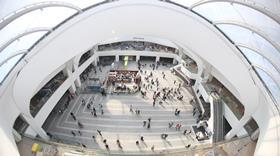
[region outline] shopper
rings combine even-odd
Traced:
[[[101,131],[97,129],[98,134],[101,136],[102,136],[102,135]]]
[[[144,137],[142,136],[141,135],[140,139],[143,143],[144,141]]]
[[[145,127],[147,122],[145,121],[143,121],[143,127]]]
[[[75,138],[76,135],[74,131],[71,131],[72,134]]]

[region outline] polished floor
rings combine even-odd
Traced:
[[[182,87],[181,91],[184,96],[183,101],[177,100],[176,97],[168,99],[160,105],[157,100],[155,107],[152,104],[152,99],[153,93],[156,88],[154,85],[151,89],[147,89],[147,97],[142,98],[140,94],[128,95],[123,94],[121,95],[109,94],[106,96],[102,96],[99,94],[80,94],[72,100],[68,108],[63,114],[55,116],[51,122],[50,120],[46,130],[55,136],[67,140],[69,143],[76,142],[86,145],[87,148],[93,148],[99,150],[106,150],[103,140],[106,139],[106,141],[109,146],[109,152],[153,152],[150,147],[154,146],[154,152],[162,151],[183,149],[189,144],[193,145],[209,142],[198,142],[195,138],[193,133],[190,135],[183,135],[183,131],[186,129],[190,130],[192,125],[195,125],[195,119],[192,115],[193,106],[189,104],[190,99],[192,99],[192,96],[185,87]],[[143,70],[149,74],[152,70],[154,80],[158,77],[160,84],[159,88],[170,87],[178,87],[178,84],[184,82],[170,72],[170,66],[161,66],[156,70],[153,71],[147,62],[147,66]],[[93,104],[89,110],[86,106],[82,105],[82,98],[88,103],[94,96]],[[110,67],[106,66],[101,72],[98,71],[96,76],[104,77]],[[80,121],[84,126],[83,128],[79,128],[76,121],[71,117],[70,112],[74,113],[78,121]],[[143,121],[147,121],[148,118],[151,118],[151,126],[149,129],[143,126]],[[94,106],[97,112],[97,117],[95,117],[91,114],[92,108]],[[176,130],[174,126],[178,123],[183,125],[180,130]],[[160,138],[162,133],[169,134],[166,140]],[[180,110],[181,112],[179,116],[175,116],[174,113],[176,108]],[[116,142],[119,138],[122,148],[122,149],[119,148]],[[168,123],[173,122],[174,124],[172,128],[169,128]],[[136,109],[140,110],[140,115],[136,115],[135,110]],[[133,69],[136,66],[133,62],[129,64]],[[97,130],[102,131],[102,136],[98,135]],[[140,141],[140,136],[144,136],[144,141]],[[164,80],[162,76],[163,71],[166,76]],[[134,111],[130,112],[130,104]],[[101,110],[103,110],[105,114],[101,115]],[[139,141],[139,145],[135,145],[137,140]],[[93,134],[97,139],[92,139]],[[146,76],[143,72],[142,77]],[[71,133],[72,130],[76,136]],[[174,80],[176,80],[176,84],[174,84]],[[78,133],[79,130],[81,134]]]

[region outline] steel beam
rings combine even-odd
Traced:
[[[0,67],[3,65],[11,59],[19,55],[28,53],[29,52],[26,48],[25,50],[21,50],[11,55],[7,58],[0,62]]]
[[[69,3],[63,2],[50,1],[48,2],[34,3],[34,4],[26,6],[11,13],[0,20],[0,30],[2,29],[10,23],[16,19],[26,14],[35,10],[42,9],[48,7],[64,7],[73,9],[79,11],[77,12],[82,12],[82,9]]]
[[[278,59],[270,55],[266,55],[267,51],[266,53],[262,52],[263,51],[259,49],[249,45],[240,43],[234,43],[236,46],[248,49],[260,55],[269,61],[276,70],[280,73],[280,66],[276,63],[278,63],[280,62],[276,60]]]
[[[266,40],[274,47],[278,50],[278,51],[280,55],[280,46],[276,43],[278,42],[273,41],[267,34],[255,27],[246,23],[241,22],[237,21],[227,20],[222,20],[220,21],[214,21],[213,24],[216,25],[223,25],[221,24],[228,25],[233,25],[241,27],[249,30],[253,32],[254,33],[255,33],[262,37]]]
[[[18,39],[24,36],[34,33],[44,31],[52,31],[52,29],[51,28],[41,27],[37,27],[39,28],[35,28],[29,29],[27,30],[22,33],[21,33],[14,37],[9,40],[0,46],[0,53],[7,47],[12,43]]]
[[[269,17],[279,24],[280,24],[280,17],[276,14],[275,14],[269,10],[265,7],[261,5],[256,3],[257,2],[251,2],[247,0],[202,0],[196,3],[195,3],[189,7],[190,10],[194,9],[196,7],[200,6],[204,4],[210,3],[221,2],[227,2],[233,4],[237,4],[245,6],[255,10],[262,13],[263,14]]]

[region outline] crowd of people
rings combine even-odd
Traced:
[[[152,106],[156,108],[156,104],[162,105],[169,100],[174,100],[183,101],[184,97],[183,98],[182,92],[183,82],[177,82],[175,79],[173,82],[173,86],[166,87],[159,81],[159,77],[155,76],[154,72],[161,65],[157,63],[150,65],[151,71],[143,70],[144,65],[138,62],[138,67],[141,73],[143,79],[144,79],[139,89],[141,94],[143,98],[148,98],[147,94],[152,95]],[[92,97],[87,103],[83,97],[81,100],[81,105],[87,109],[91,111],[92,116],[95,117],[101,116],[104,114],[103,105],[99,104],[97,106],[93,104],[94,98]],[[78,127],[78,131],[71,130],[70,132],[73,137],[82,136],[82,131],[81,131],[84,127],[83,123],[79,120],[73,112],[70,112],[70,115],[74,121],[76,121]],[[182,124],[179,122],[175,123],[171,121],[167,123],[167,127],[171,129],[174,127],[176,131],[180,131],[184,128],[184,132],[183,130],[182,135],[189,135],[193,132],[189,129],[182,127]],[[143,128],[151,129],[152,125],[152,118],[150,117],[143,121]],[[97,135],[99,135],[103,140],[104,145],[107,150],[110,150],[109,144],[102,134],[101,130],[97,130]],[[141,115],[142,110],[135,108],[130,104],[129,111],[137,116]],[[199,118],[200,113],[198,109],[193,109],[193,116]],[[164,132],[158,136],[165,140],[166,140],[169,134]],[[117,147],[122,150],[123,147],[119,138],[116,141]],[[136,140],[136,145],[139,146],[140,142],[144,142],[144,136],[140,136],[140,140]],[[181,112],[177,107],[174,111],[174,115],[179,117]],[[166,80],[166,73],[161,72],[162,79]],[[96,142],[96,135],[92,135],[93,142]],[[155,145],[153,145],[149,148],[153,151],[155,150]],[[192,144],[188,144],[185,148],[189,148]],[[84,147],[87,145],[80,144]]]

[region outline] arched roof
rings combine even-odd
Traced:
[[[210,21],[214,21],[213,23],[218,25],[223,24],[229,24],[242,27],[248,29],[262,37],[270,43],[278,52],[278,54],[274,53],[276,60],[280,57],[280,35],[279,31],[280,31],[279,18],[280,12],[278,8],[280,7],[280,2],[275,0],[270,1],[254,0],[247,1],[237,0],[192,0],[188,1],[172,0],[172,2],[178,3],[184,6],[206,18]],[[96,3],[101,2],[100,0],[95,2],[87,1],[79,2],[75,1],[71,1],[71,3],[66,3],[66,1],[62,0],[55,2],[45,2],[37,3],[40,5],[35,5],[34,0],[29,0],[24,2],[18,3],[22,6],[18,8],[25,6],[30,6],[25,9],[15,9],[9,10],[9,8],[5,8],[5,13],[15,11],[12,15],[5,19],[13,19],[5,21],[9,23],[12,22],[16,18],[28,12],[38,9],[51,6],[61,6],[66,7],[77,10],[79,12],[83,11],[79,8],[85,8]],[[218,6],[223,3],[227,4],[227,8],[233,8],[237,15],[233,15],[240,20],[230,21],[231,13],[222,13],[226,10],[220,10],[221,15],[229,19],[215,20],[216,13],[211,14],[211,10],[213,10],[213,6]],[[260,47],[256,47],[261,51],[265,51],[270,52],[270,49],[266,49],[265,50],[266,46],[259,45]],[[264,19],[267,17],[264,22],[256,22],[260,17]],[[263,25],[256,25],[256,23],[264,23],[266,28],[264,29]],[[8,0],[0,2],[0,3],[9,4]],[[271,63],[271,64],[275,65],[275,61],[268,59]],[[8,14],[1,14],[0,17],[4,17]],[[271,24],[269,23],[273,23],[273,27],[270,28]],[[207,10],[207,15],[206,13],[202,10]],[[249,59],[250,61],[254,61],[254,59]],[[52,20],[51,16],[48,20]],[[253,23],[252,19],[256,19]],[[280,93],[276,93],[276,95],[280,95]],[[253,40],[252,40],[252,42],[258,42]],[[169,2],[171,1],[162,1],[165,2]],[[275,68],[278,69],[278,73],[280,68]],[[260,15],[257,18],[256,15]],[[231,39],[231,36],[227,36]],[[244,42],[239,44],[245,44]],[[280,84],[274,84],[277,86]],[[247,10],[248,14],[245,13]],[[250,20],[247,18],[250,17]],[[30,5],[23,5],[28,4]],[[1,67],[0,72],[1,74]]]

